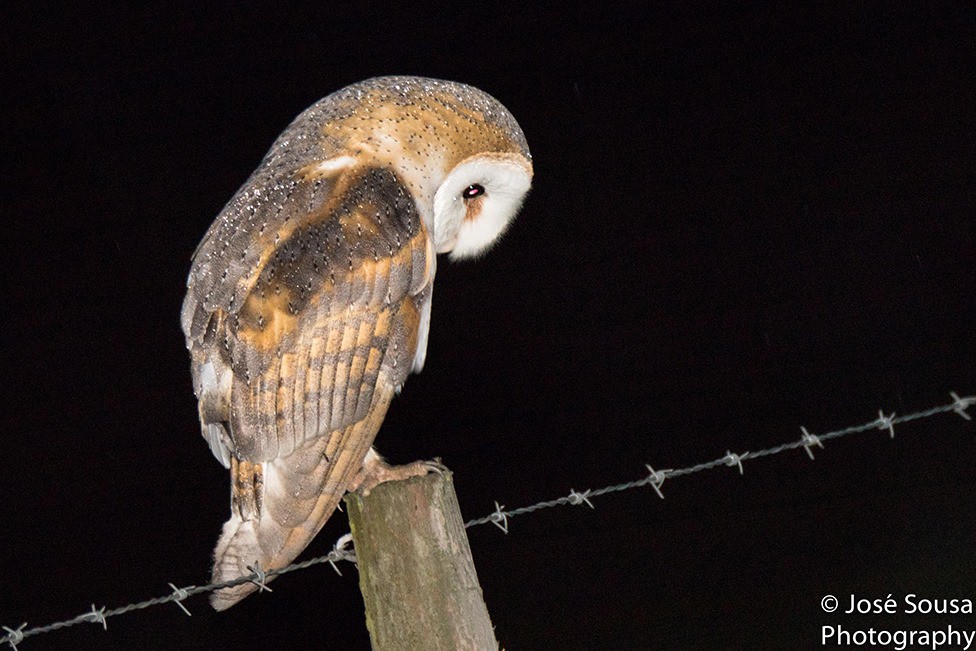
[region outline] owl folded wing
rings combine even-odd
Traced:
[[[327,178],[299,171],[286,180],[270,179],[265,189],[247,187],[262,177],[256,174],[228,205],[199,248],[189,284],[182,321],[194,362],[194,386],[199,400],[202,430],[216,457],[229,467],[230,456],[254,462],[284,457],[310,438],[330,435],[326,456],[338,453],[347,427],[363,420],[378,408],[380,422],[389,400],[373,400],[377,386],[397,390],[413,368],[421,366],[425,351],[435,259],[428,234],[411,198],[391,170],[379,168],[351,168]],[[242,202],[244,195],[265,199]]]

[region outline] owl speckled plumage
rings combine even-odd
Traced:
[[[220,213],[194,254],[182,316],[203,434],[215,456],[231,471],[231,514],[215,550],[214,581],[227,581],[251,573],[248,566],[272,569],[289,564],[320,530],[346,491],[430,470],[430,464],[388,467],[371,448],[391,400],[411,372],[420,372],[425,360],[437,253],[450,253],[452,260],[479,255],[501,235],[520,207],[532,179],[531,158],[524,135],[512,115],[491,96],[464,84],[413,77],[382,77],[355,84],[326,97],[307,109],[282,133],[255,172]],[[256,589],[251,583],[217,591],[210,600],[216,609],[226,609]]]

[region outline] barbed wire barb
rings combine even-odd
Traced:
[[[23,629],[27,626],[27,622],[25,622],[15,629],[12,629],[6,626],[2,626],[3,630],[7,633],[6,638],[6,642],[14,651],[18,651],[17,645],[24,640]]]
[[[879,409],[879,417],[877,421],[877,429],[882,430],[888,430],[891,439],[895,437],[894,430],[894,425],[893,420],[895,416],[894,412],[886,417],[883,411]]]
[[[92,623],[96,624],[100,623],[103,627],[103,630],[107,630],[106,607],[102,607],[97,609],[93,602],[91,606],[91,612],[86,613],[82,616]]]
[[[252,572],[252,576],[248,580],[259,588],[258,593],[266,592],[273,592],[273,590],[265,584],[268,577],[267,573],[261,568],[259,562],[255,561],[253,565],[246,566],[246,568]]]
[[[182,602],[188,597],[188,588],[178,588],[172,583],[168,583],[175,596],[174,603],[188,616],[192,616],[192,614]],[[196,586],[189,586],[190,590]]]
[[[967,421],[972,420],[972,418],[966,411],[967,408],[976,402],[976,397],[971,397],[961,398],[954,392],[949,392],[954,401],[952,407],[955,412]]]
[[[814,446],[824,448],[823,441],[872,430],[887,430],[893,439],[895,425],[950,412],[954,412],[969,422],[973,419],[966,410],[976,403],[976,396],[960,397],[956,392],[950,392],[952,403],[900,416],[884,414],[880,409],[877,418],[867,423],[816,435],[801,426],[802,438],[765,449],[736,454],[728,450],[723,457],[678,469],[656,470],[649,464],[645,464],[648,474],[640,479],[581,492],[571,489],[569,495],[510,510],[495,500],[495,510],[484,517],[465,522],[466,528],[492,523],[507,534],[510,518],[557,506],[586,504],[593,508],[589,498],[617,492],[649,486],[663,499],[662,485],[666,479],[689,475],[719,467],[737,467],[740,475],[744,474],[742,460],[770,456],[803,447],[812,460]],[[109,610],[92,605],[90,610],[73,618],[29,629],[26,622],[14,629],[6,626],[1,627],[5,634],[0,641],[15,651],[26,638],[83,623],[101,624],[107,631],[107,618],[167,603],[175,603],[188,615],[192,615],[183,603],[189,596],[252,582],[262,591],[272,591],[265,583],[270,577],[327,563],[339,574],[338,561],[356,562],[355,549],[350,547],[352,539],[348,532],[338,539],[329,554],[276,569],[263,570],[258,564],[248,568],[253,574],[225,582],[179,588],[172,583],[167,584],[172,590],[169,594]]]
[[[489,520],[506,534],[508,533],[508,514],[503,511],[504,505],[500,505],[496,500],[495,505],[495,511],[489,516]]]
[[[589,489],[581,493],[576,491],[575,489],[571,489],[568,499],[569,499],[570,504],[577,505],[584,504],[584,503],[592,509],[595,509],[594,505],[590,502],[588,498],[591,492]]]
[[[655,471],[654,469],[650,464],[644,464],[650,474],[647,478],[647,480],[657,494],[662,499],[665,499],[661,488],[668,474],[673,471],[670,469]]]
[[[742,461],[749,457],[750,452],[745,452],[741,454],[732,453],[731,451],[727,451],[726,456],[722,459],[728,467],[738,467],[739,474],[743,476],[744,472]]]
[[[352,541],[352,535],[347,533],[340,537],[333,546],[333,550],[328,556],[328,562],[336,573],[342,577],[342,573],[336,564],[337,560],[346,560],[356,564],[357,560],[354,553],[347,548]]]
[[[812,434],[803,426],[800,427],[803,434],[801,438],[802,446],[811,460],[815,459],[812,449],[813,445],[823,449],[823,444],[818,436]]]

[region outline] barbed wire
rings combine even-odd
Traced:
[[[967,420],[973,420],[966,410],[976,404],[976,396],[961,397],[950,391],[951,403],[901,416],[879,410],[878,418],[866,423],[820,434],[813,434],[804,426],[799,427],[802,435],[799,439],[761,450],[735,453],[728,450],[723,457],[683,468],[655,470],[650,464],[645,466],[648,474],[641,479],[583,491],[570,490],[568,495],[522,507],[508,509],[496,501],[494,511],[487,516],[465,522],[466,528],[492,523],[507,534],[511,518],[558,506],[587,506],[595,508],[590,499],[608,494],[649,486],[664,500],[662,487],[666,479],[671,479],[721,467],[736,468],[741,476],[744,472],[743,462],[802,448],[810,458],[814,459],[813,447],[823,448],[823,442],[857,433],[875,430],[886,431],[891,439],[895,437],[895,425],[953,412]],[[350,548],[351,534],[347,533],[340,537],[329,554],[276,569],[264,570],[258,566],[248,566],[252,574],[229,581],[198,586],[177,587],[170,582],[171,593],[113,609],[91,605],[91,609],[73,618],[29,629],[26,622],[15,628],[0,626],[6,633],[0,641],[16,651],[19,644],[29,637],[84,623],[99,624],[107,631],[107,618],[164,604],[175,603],[188,616],[192,615],[183,602],[191,596],[248,583],[257,585],[260,592],[272,590],[265,584],[269,578],[327,563],[341,576],[341,572],[336,564],[340,561],[356,562],[355,551]]]
[[[491,523],[507,533],[510,518],[557,506],[585,504],[594,508],[589,498],[651,485],[660,498],[664,499],[662,488],[665,479],[689,475],[724,466],[737,468],[740,475],[744,474],[743,460],[766,457],[801,448],[813,459],[813,446],[823,448],[824,441],[871,430],[884,430],[894,439],[894,425],[926,418],[953,411],[968,421],[972,418],[965,410],[976,403],[976,396],[961,398],[954,392],[950,392],[953,402],[948,404],[901,416],[893,414],[886,415],[880,409],[878,418],[867,423],[817,435],[811,433],[801,425],[802,435],[800,439],[762,450],[734,453],[728,450],[723,457],[684,468],[656,470],[650,465],[646,465],[649,474],[642,479],[580,492],[571,490],[569,495],[510,510],[495,502],[495,511],[487,516],[465,522],[465,528]]]

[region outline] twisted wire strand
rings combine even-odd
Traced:
[[[650,486],[663,498],[661,488],[665,480],[723,467],[735,467],[743,474],[743,462],[803,448],[813,459],[812,446],[823,447],[822,442],[858,433],[874,430],[886,430],[893,439],[895,425],[953,412],[967,420],[972,420],[966,409],[976,404],[976,396],[959,397],[955,392],[950,392],[953,402],[902,416],[886,415],[880,410],[878,419],[865,423],[815,435],[802,428],[803,436],[799,439],[761,450],[738,453],[727,452],[723,457],[678,469],[656,470],[647,465],[649,474],[643,478],[585,491],[571,490],[568,495],[509,510],[496,502],[494,511],[486,516],[465,522],[465,528],[492,523],[508,534],[508,519],[553,507],[586,505],[593,508],[590,498]],[[135,611],[175,602],[188,616],[189,611],[182,602],[191,596],[252,582],[265,591],[271,591],[264,584],[268,578],[327,563],[341,575],[336,563],[340,561],[356,562],[355,553],[350,547],[352,535],[347,533],[339,538],[329,554],[275,569],[263,570],[259,567],[249,568],[255,570],[252,574],[228,581],[198,586],[177,587],[170,582],[171,593],[112,609],[91,607],[88,611],[69,619],[27,629],[26,622],[15,628],[0,626],[6,633],[0,641],[16,651],[17,645],[27,638],[84,623],[98,624],[107,630],[107,619]]]

